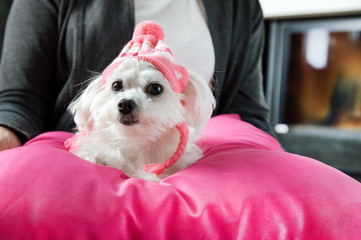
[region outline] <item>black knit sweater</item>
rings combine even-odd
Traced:
[[[118,54],[123,47],[131,38],[135,23],[133,0],[89,0],[85,1],[71,0],[15,0],[10,12],[6,29],[0,69],[0,124],[13,130],[25,141],[44,131],[59,130],[71,131],[74,126],[72,118],[67,111],[68,104],[86,84],[94,72],[100,73]],[[215,93],[217,104],[214,115],[225,113],[237,113],[244,120],[273,135],[272,130],[268,123],[269,113],[263,93],[262,56],[264,41],[264,30],[262,14],[258,1],[254,0],[203,0],[207,15],[208,23],[214,46],[216,59],[215,74]]]

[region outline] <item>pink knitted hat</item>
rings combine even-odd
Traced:
[[[178,62],[171,50],[163,41],[164,37],[163,29],[155,21],[144,21],[137,25],[134,31],[132,40],[124,47],[119,55],[102,73],[102,84],[104,85],[123,61],[129,59],[137,59],[140,61],[145,61],[154,65],[166,78],[168,80],[173,91],[177,93],[183,93],[188,83],[188,72],[186,68]],[[176,152],[167,160],[163,163],[157,164],[148,164],[143,167],[146,172],[153,173],[160,175],[165,169],[170,167],[180,158],[184,151],[187,144],[189,131],[184,121],[176,126],[177,129],[180,133],[180,140]]]
[[[163,29],[155,21],[144,21],[137,25],[134,31],[132,40],[123,48],[120,54],[102,73],[102,83],[105,84],[113,73],[125,59],[135,58],[142,61],[146,61],[154,65],[168,80],[173,90],[177,93],[183,93],[188,83],[188,72],[186,68],[178,62],[171,50],[163,41],[164,37]]]

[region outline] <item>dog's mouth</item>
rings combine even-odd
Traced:
[[[138,124],[140,121],[138,120],[140,119],[135,116],[131,116],[125,115],[127,116],[119,116],[119,122],[124,125],[126,126],[130,126]]]
[[[138,106],[134,100],[130,99],[122,99],[118,104],[117,108],[118,108],[119,113],[119,117],[118,118],[121,123],[126,126],[131,126],[139,123],[139,120],[137,112],[138,112]]]

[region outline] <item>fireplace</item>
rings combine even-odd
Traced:
[[[318,159],[343,171],[361,181],[361,17],[343,18],[298,20],[286,20],[272,21],[268,23],[268,33],[266,79],[267,99],[271,109],[272,116],[271,120],[280,141],[288,151]]]

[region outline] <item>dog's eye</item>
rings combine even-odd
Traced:
[[[149,94],[154,95],[158,95],[162,93],[163,92],[163,88],[160,84],[156,83],[155,83],[148,85],[146,88],[146,92]]]
[[[123,88],[123,83],[121,81],[117,81],[113,83],[112,86],[112,90],[115,94],[116,93],[122,90]]]

